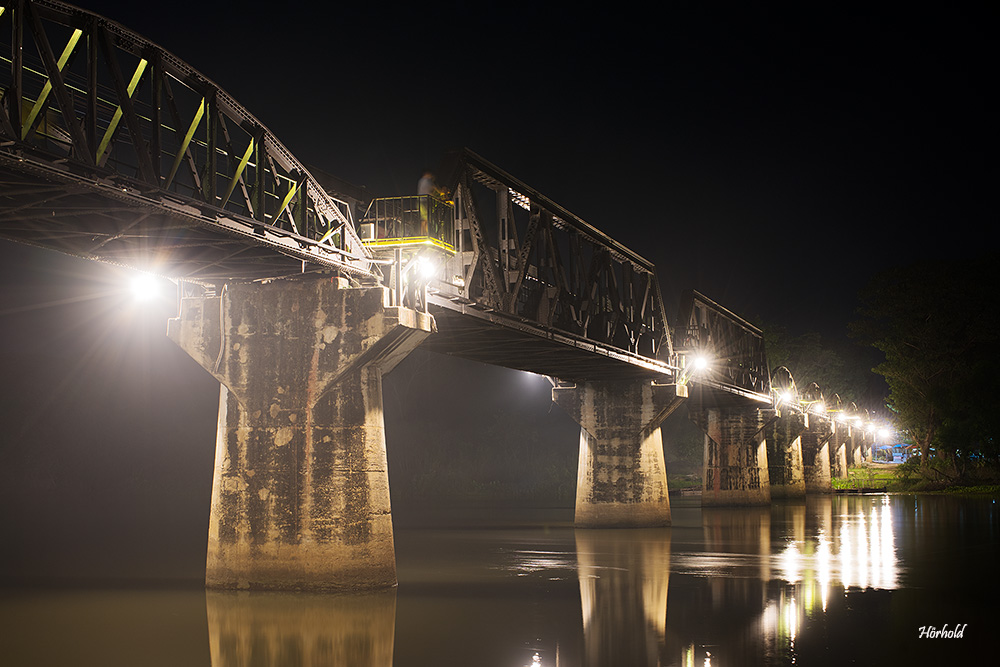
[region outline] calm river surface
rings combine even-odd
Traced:
[[[398,589],[373,595],[347,596],[207,593],[199,590],[0,590],[0,665],[144,666],[369,665],[387,666],[461,665],[515,667],[671,665],[725,667],[744,665],[878,665],[995,664],[1000,625],[996,593],[1000,558],[1000,517],[994,500],[917,496],[834,496],[758,509],[701,509],[696,498],[673,500],[673,528],[649,530],[573,530],[571,511],[469,511],[419,520],[396,511]],[[961,637],[919,638],[932,627]]]

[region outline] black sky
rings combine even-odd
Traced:
[[[259,118],[299,159],[383,195],[411,193],[422,169],[435,166],[447,150],[467,146],[655,263],[670,314],[681,289],[695,288],[740,314],[784,325],[793,333],[817,330],[832,338],[843,337],[858,291],[878,269],[924,258],[970,256],[996,246],[996,110],[986,97],[995,85],[995,20],[969,4],[887,7],[802,6],[795,8],[676,4],[608,5],[583,11],[581,4],[278,4],[178,1],[163,5],[96,1],[83,4],[156,42],[207,75]],[[0,572],[50,574],[68,561],[39,557],[66,543],[84,551],[81,568],[114,571],[142,561],[145,573],[189,575],[203,566],[204,537],[214,435],[216,385],[163,337],[169,303],[137,311],[115,287],[118,270],[5,243],[0,248],[0,336],[3,365],[0,529],[22,546],[4,554]],[[486,387],[474,409],[492,410],[511,394],[512,375],[478,370]],[[565,434],[567,425],[543,411],[538,427]]]

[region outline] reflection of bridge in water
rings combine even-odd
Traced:
[[[167,276],[181,283],[180,312],[168,335],[220,382],[220,412],[209,541],[208,585],[221,588],[304,589],[377,588],[396,583],[382,416],[381,377],[416,346],[553,377],[553,399],[581,424],[576,516],[579,527],[656,527],[671,523],[660,424],[682,404],[705,433],[705,504],[767,504],[772,497],[830,492],[830,474],[860,457],[871,441],[845,420],[846,406],[827,405],[816,386],[798,395],[788,373],[771,380],[760,331],[720,305],[692,291],[671,331],[652,263],[469,150],[459,155],[445,181],[454,200],[454,217],[440,222],[435,216],[453,204],[420,200],[418,235],[385,244],[376,219],[366,240],[355,230],[355,201],[328,191],[248,110],[185,62],[112,21],[54,0],[27,0],[0,7],[0,27],[11,35],[0,77],[0,235],[11,240]],[[696,355],[711,356],[709,368],[697,370]]]
[[[209,592],[208,625],[213,667],[250,664],[253,659],[269,664],[318,665],[322,664],[391,665],[394,658],[422,665],[434,658],[491,655],[498,664],[529,665],[536,654],[541,665],[769,664],[764,656],[793,656],[799,634],[833,607],[842,606],[846,590],[896,589],[898,581],[892,511],[888,497],[822,497],[765,507],[705,509],[702,513],[702,538],[689,542],[669,529],[606,530],[557,528],[529,542],[525,533],[497,528],[479,531],[471,538],[456,530],[425,537],[435,543],[419,545],[424,558],[453,567],[450,576],[409,563],[407,588],[428,591],[406,599],[408,614],[402,614],[395,590],[361,594],[306,596],[267,592]],[[441,595],[453,600],[451,615],[441,614]],[[413,618],[434,618],[438,625],[427,627]],[[693,530],[689,509],[680,528]],[[488,565],[482,569],[468,568],[471,559]],[[485,552],[469,554],[469,541]],[[513,580],[520,594],[500,583]],[[520,600],[508,610],[506,596]],[[695,543],[705,551],[684,551]]]
[[[990,498],[895,496],[829,496],[776,503],[770,508],[702,508],[686,500],[675,503],[672,528],[630,530],[573,529],[568,512],[452,512],[435,528],[400,527],[397,536],[400,588],[359,594],[291,595],[282,592],[121,589],[5,589],[0,595],[1,649],[9,664],[193,665],[274,664],[303,665],[331,664],[328,656],[341,656],[352,665],[420,665],[444,663],[530,665],[537,652],[542,666],[596,664],[625,640],[638,665],[654,652],[660,664],[698,665],[851,664],[913,664],[958,662],[988,654],[991,635],[976,631],[997,617],[987,595],[973,601],[968,594],[996,561],[995,535],[1000,516]],[[970,623],[963,641],[930,643],[917,639],[921,624]]]

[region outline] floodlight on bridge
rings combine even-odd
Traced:
[[[795,381],[790,371],[784,366],[779,366],[770,372],[770,386],[773,404],[778,411],[786,407],[790,409],[795,409],[799,408],[798,392]]]
[[[710,367],[710,360],[708,356],[703,354],[696,354],[692,361],[692,373],[697,374],[706,372]]]
[[[150,301],[160,295],[160,290],[155,278],[147,273],[141,273],[133,277],[129,285],[129,289],[136,301]]]
[[[438,262],[433,258],[426,255],[421,255],[417,257],[415,269],[418,277],[424,281],[428,281],[436,275],[438,271]]]
[[[681,368],[681,372],[678,378],[678,384],[683,385],[687,384],[692,378],[697,376],[704,377],[711,371],[712,363],[712,357],[706,353],[702,352],[686,353],[683,351],[678,351],[678,357]]]
[[[129,285],[129,289],[135,301],[142,302],[149,302],[155,300],[161,295],[162,289],[161,281],[156,276],[146,273],[137,273],[131,279]]]

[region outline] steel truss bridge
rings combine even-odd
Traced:
[[[350,204],[321,187],[309,170],[257,119],[215,83],[171,53],[109,19],[55,0],[10,0],[0,7],[0,237],[81,257],[121,265],[200,285],[289,277],[309,272],[335,272],[363,285],[388,284],[388,275],[357,236]],[[653,264],[470,150],[457,155],[446,179],[456,205],[455,255],[430,287],[426,301],[440,329],[424,346],[437,351],[547,375],[567,381],[643,379],[682,384],[690,378],[683,359],[698,350],[712,351],[715,373],[697,381],[715,391],[761,403],[773,402],[761,332],[713,301],[693,292],[686,300],[675,330],[668,321]]]

